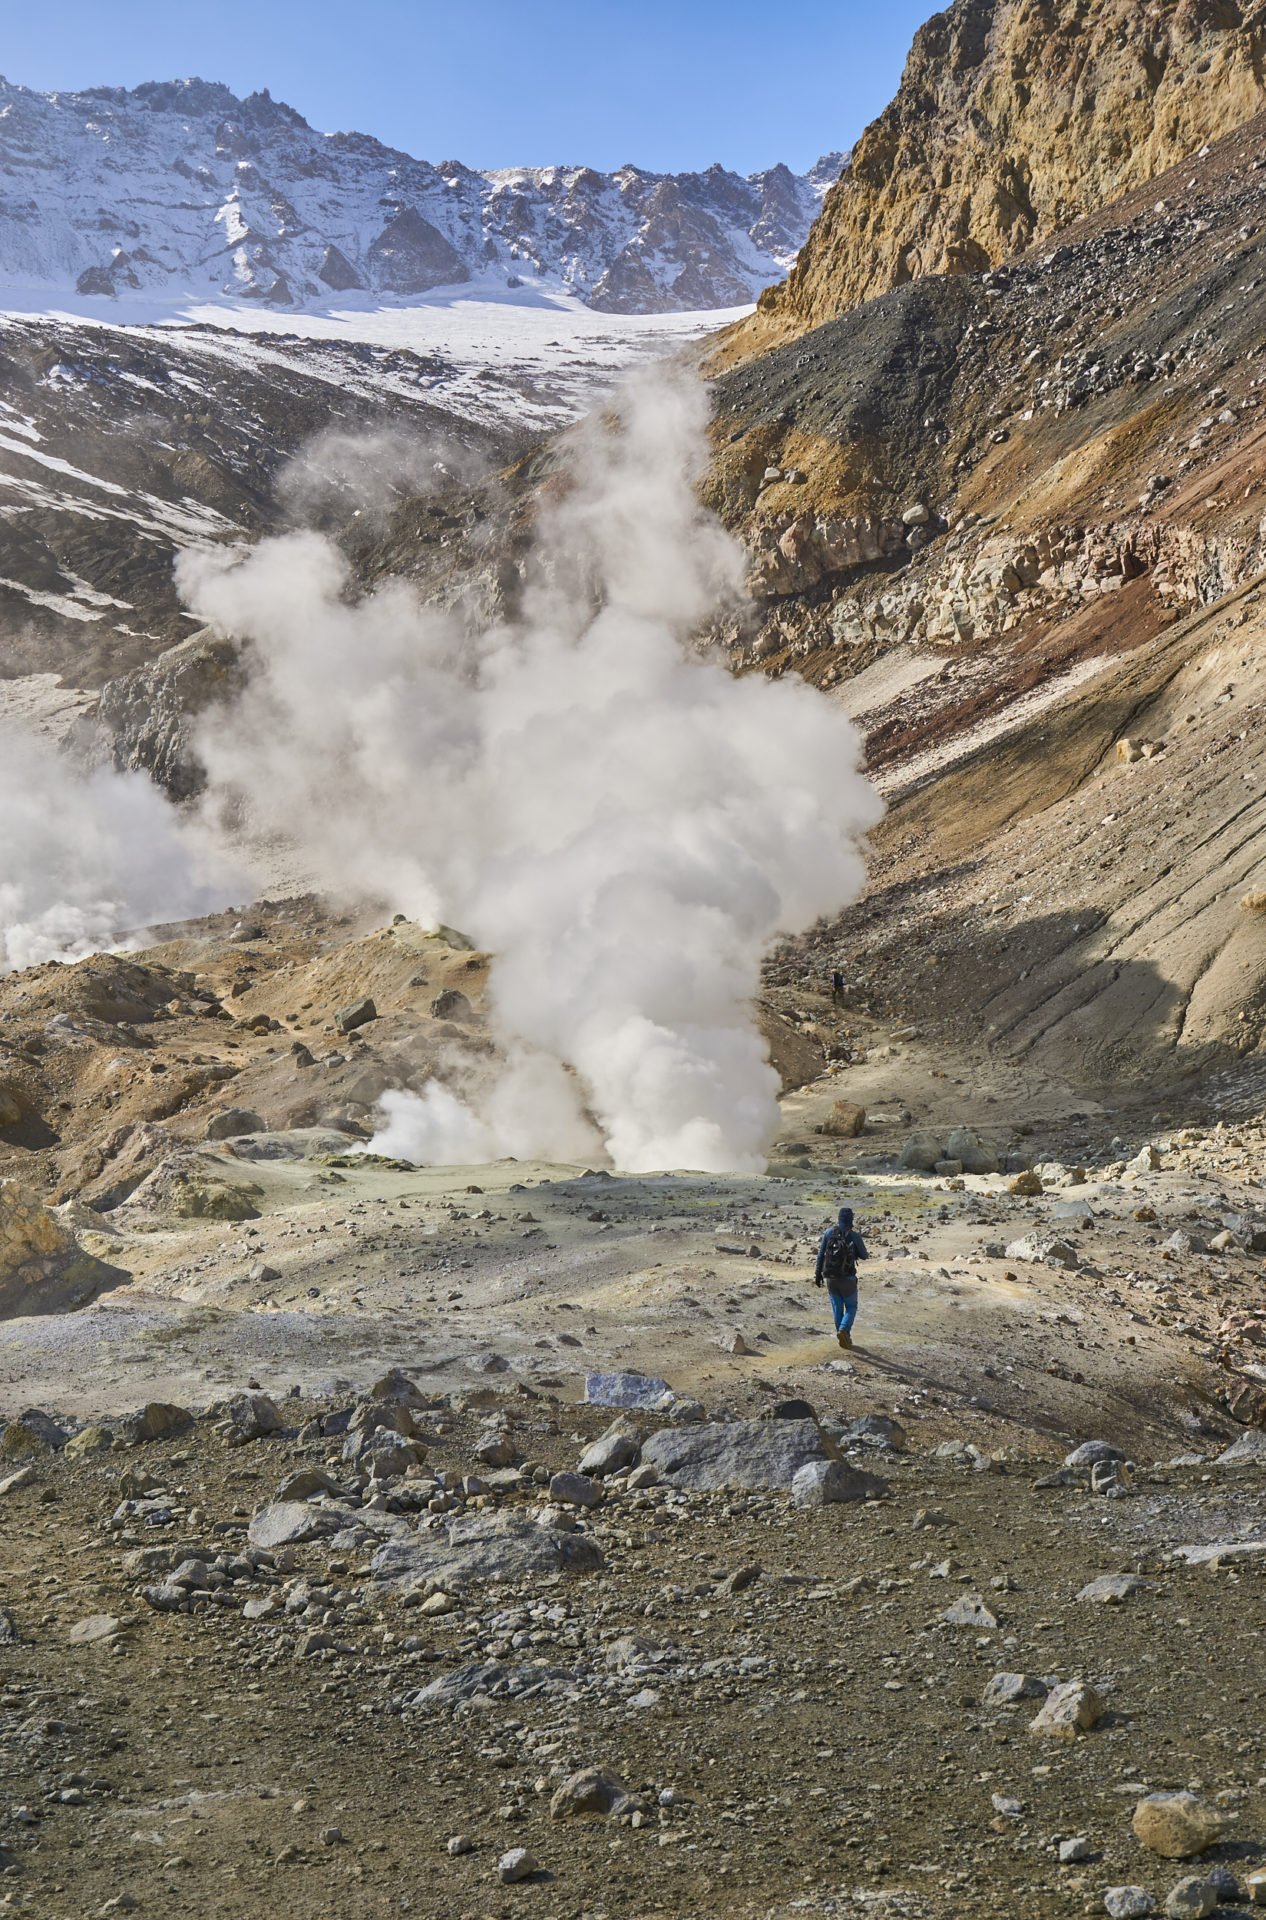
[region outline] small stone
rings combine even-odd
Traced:
[[[888,1493],[888,1483],[883,1477],[856,1469],[834,1460],[813,1460],[805,1463],[795,1472],[791,1486],[791,1499],[794,1506],[801,1509],[880,1498]]]
[[[717,1590],[718,1594],[729,1597],[742,1593],[763,1577],[763,1569],[758,1565],[752,1564],[735,1570],[719,1583]]]
[[[240,1108],[230,1108],[213,1115],[206,1128],[207,1141],[218,1141],[267,1132],[266,1123],[259,1114],[251,1110]]]
[[[1249,1874],[1244,1883],[1244,1890],[1251,1905],[1266,1908],[1266,1868]]]
[[[1139,1801],[1133,1814],[1133,1831],[1142,1845],[1164,1858],[1180,1859],[1192,1857],[1206,1850],[1220,1838],[1223,1822],[1218,1809],[1191,1791],[1151,1793]]]
[[[1045,1698],[1049,1690],[1045,1682],[1035,1676],[1017,1673],[996,1673],[987,1684],[982,1699],[982,1704],[987,1708],[1015,1705],[1024,1700]]]
[[[622,1470],[637,1460],[641,1445],[639,1432],[627,1421],[622,1419],[615,1422],[585,1450],[578,1464],[578,1471],[582,1476],[599,1477]]]
[[[458,1602],[450,1595],[440,1590],[428,1596],[422,1603],[418,1611],[428,1617],[439,1617],[449,1614],[455,1610]]]
[[[1079,1732],[1088,1732],[1097,1725],[1105,1709],[1103,1700],[1093,1689],[1081,1682],[1071,1681],[1053,1687],[1040,1711],[1030,1724],[1029,1731],[1036,1736],[1074,1740]]]
[[[1067,1865],[1084,1863],[1092,1858],[1094,1850],[1089,1840],[1083,1836],[1076,1836],[1060,1842],[1058,1848],[1058,1857],[1061,1864]]]
[[[450,1857],[461,1857],[473,1853],[475,1843],[469,1835],[459,1834],[449,1838],[446,1844],[446,1851]]]
[[[1090,1440],[1080,1445],[1065,1457],[1063,1464],[1066,1469],[1089,1468],[1102,1463],[1119,1463],[1126,1457],[1120,1450],[1104,1440]]]
[[[1039,1197],[1044,1191],[1043,1183],[1039,1175],[1030,1168],[1019,1173],[1010,1181],[1008,1190],[1011,1195],[1017,1197]]]
[[[330,1846],[343,1844],[345,1837],[341,1829],[336,1826],[330,1826],[321,1830],[319,1836],[321,1844]]]
[[[372,998],[363,997],[338,1010],[333,1018],[338,1031],[346,1035],[361,1026],[375,1020],[378,1016],[375,1003]]]
[[[526,1847],[516,1847],[504,1854],[499,1861],[497,1871],[500,1882],[507,1885],[517,1884],[526,1880],[539,1871],[538,1864],[533,1854]]]
[[[557,1505],[591,1509],[599,1505],[602,1499],[602,1488],[584,1473],[562,1472],[552,1475],[548,1488],[550,1501]]]
[[[125,1630],[124,1624],[118,1617],[106,1614],[94,1614],[81,1619],[71,1628],[68,1637],[70,1643],[74,1645],[111,1644],[118,1640]]]
[[[334,1640],[329,1633],[319,1629],[313,1629],[301,1635],[296,1644],[295,1650],[297,1657],[306,1658],[320,1652],[330,1650],[334,1645]]]
[[[551,1798],[549,1810],[551,1818],[558,1819],[584,1815],[607,1817],[618,1815],[630,1809],[630,1798],[617,1776],[602,1767],[589,1767],[574,1773],[556,1789]]]
[[[1204,1920],[1218,1904],[1216,1891],[1208,1879],[1198,1876],[1190,1876],[1177,1883],[1166,1898],[1164,1911],[1169,1920]]]
[[[1100,1576],[1081,1589],[1076,1597],[1079,1602],[1085,1602],[1116,1606],[1136,1594],[1150,1590],[1150,1583],[1135,1576],[1118,1574]]]
[[[959,1599],[942,1613],[941,1618],[947,1624],[972,1627],[978,1630],[992,1631],[998,1627],[999,1621],[986,1605],[982,1597],[977,1594],[968,1594]]]
[[[1111,1920],[1143,1920],[1156,1911],[1156,1902],[1150,1893],[1138,1886],[1129,1885],[1108,1888],[1104,1896],[1104,1907]]]

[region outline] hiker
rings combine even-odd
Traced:
[[[841,971],[837,970],[832,973],[832,1001],[834,1006],[841,1007],[844,1003],[844,976]]]
[[[842,1207],[836,1224],[822,1235],[817,1257],[815,1284],[828,1289],[839,1347],[847,1349],[852,1347],[851,1332],[858,1306],[857,1261],[868,1257],[868,1251],[854,1224],[854,1214],[852,1208]]]

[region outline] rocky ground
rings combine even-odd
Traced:
[[[1266,1326],[1260,1308],[1266,1209],[1260,1120],[1168,1128],[1127,1092],[1115,1106],[1013,1064],[972,1060],[772,968],[765,1018],[785,1062],[784,1133],[768,1176],[616,1178],[605,1168],[414,1169],[358,1153],[382,1075],[442,1055],[455,1025],[479,1046],[484,957],[408,926],[333,925],[309,902],[179,929],[155,951],[11,976],[1,984],[7,1096],[3,1195],[10,1318],[0,1321],[1,1771],[2,1898],[44,1914],[222,1911],[225,1898],[295,1913],[578,1914],[869,1912],[932,1916],[1103,1911],[1107,1888],[1140,1887],[1160,1903],[1184,1877],[1224,1870],[1241,1889],[1266,1858],[1266,1783],[1254,1634],[1262,1575]],[[840,1353],[810,1273],[818,1233],[847,1197],[871,1246],[854,1351]],[[1183,1789],[1212,1810],[1190,1861],[1157,1855],[1131,1824],[1145,1795]],[[341,1034],[336,1015],[369,991],[377,1016]],[[521,1847],[537,1866],[504,1885],[499,1862]],[[1087,1723],[1030,1731],[1053,1688],[1052,1716]]]

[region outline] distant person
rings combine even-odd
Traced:
[[[832,1000],[834,1006],[841,1007],[844,1003],[844,974],[837,970],[832,973]]]
[[[817,1257],[815,1284],[827,1286],[839,1347],[847,1349],[852,1347],[851,1332],[858,1309],[857,1261],[868,1258],[868,1251],[854,1224],[854,1214],[852,1208],[842,1207],[836,1224],[822,1235]]]

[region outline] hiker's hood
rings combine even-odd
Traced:
[[[838,1224],[841,1229],[848,1230],[852,1228],[854,1221],[854,1209],[847,1207],[842,1207],[839,1212],[838,1219]]]

